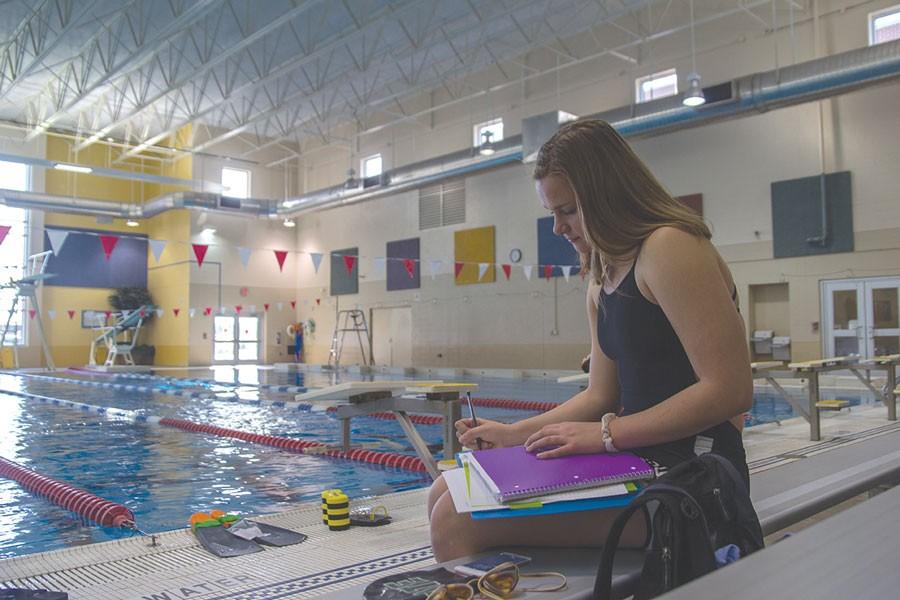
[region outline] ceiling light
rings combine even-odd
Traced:
[[[74,165],[65,163],[56,163],[53,168],[60,170],[77,173],[83,173],[85,174],[90,173],[94,170],[92,168],[78,165]]]
[[[483,141],[479,148],[479,154],[485,156],[490,156],[494,154],[496,150],[492,141],[491,140],[493,133],[490,131],[483,131],[482,134]]]
[[[206,227],[208,228],[204,228],[201,232],[201,235],[212,235],[216,233],[216,229],[211,227]]]
[[[682,101],[685,106],[692,107],[697,107],[703,105],[706,101],[704,93],[700,85],[700,77],[697,73],[692,73],[687,76],[688,88],[684,96]]]
[[[693,0],[690,0],[689,4],[690,8],[690,32],[691,46],[692,72],[687,76],[688,88],[682,100],[683,105],[690,107],[698,107],[706,103],[706,99],[700,84],[700,76],[697,72],[696,61],[695,34],[694,27],[695,25]]]
[[[294,228],[296,226],[296,222],[292,219],[288,218],[285,218],[283,222],[284,227],[290,228]]]
[[[125,224],[129,227],[137,227],[141,224],[139,222],[133,219],[128,219]]]

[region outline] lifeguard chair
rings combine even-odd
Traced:
[[[4,347],[6,338],[9,332],[21,298],[29,298],[31,307],[35,312],[35,319],[37,323],[37,331],[40,339],[48,371],[56,369],[47,343],[37,298],[37,290],[42,282],[55,276],[55,274],[45,272],[48,265],[48,261],[53,252],[48,250],[28,257],[25,268],[25,275],[21,279],[11,280],[0,287],[15,290],[15,294],[0,341],[0,347]],[[12,349],[14,368],[19,368],[18,346],[14,341]]]
[[[108,351],[103,366],[111,366],[115,364],[118,356],[122,356],[125,365],[135,365],[131,352],[137,343],[142,325],[146,317],[155,307],[151,305],[144,305],[135,310],[110,313],[109,319],[103,312],[93,328],[95,336],[91,343],[89,365],[96,365],[96,351],[98,346],[102,344]],[[107,324],[110,317],[114,319],[112,325]]]

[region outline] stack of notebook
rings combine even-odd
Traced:
[[[470,512],[473,518],[493,518],[550,514],[626,506],[637,492],[636,482],[654,477],[654,470],[646,461],[630,453],[572,455],[549,459],[539,459],[522,446],[475,451],[458,455],[461,468],[445,472],[444,477],[452,496],[457,513]]]

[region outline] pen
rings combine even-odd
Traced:
[[[478,425],[473,403],[472,404],[471,392],[466,391],[466,397],[468,406],[471,416],[472,426],[477,427]],[[476,438],[477,448],[481,451],[483,444],[483,440],[479,437]]]

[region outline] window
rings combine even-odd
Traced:
[[[420,230],[456,224],[465,223],[465,178],[460,178],[447,181],[434,185],[421,188],[419,192],[419,220]]]
[[[381,154],[376,154],[366,158],[361,161],[361,173],[363,178],[377,177],[377,176],[381,175],[383,166]]]
[[[0,205],[0,225],[10,226],[10,230],[0,246],[0,276],[5,280],[18,280],[23,276],[27,253],[28,210]],[[0,161],[0,188],[26,191],[30,190],[30,168],[27,164]],[[25,317],[27,307],[21,297],[17,305],[17,309],[10,322],[10,327],[5,340],[5,345],[25,345],[26,322]],[[0,316],[3,320],[0,324],[0,333],[15,299],[15,290],[11,288],[0,289]]]
[[[486,141],[485,136],[487,132],[490,142],[497,143],[503,140],[503,135],[504,131],[502,118],[498,118],[475,125],[473,129],[473,146],[477,148]]]
[[[678,86],[676,69],[673,68],[635,79],[636,93],[636,102],[639,103],[675,95],[678,93]]]
[[[900,39],[900,5],[869,14],[869,45],[873,45],[895,40]]]
[[[236,198],[250,198],[250,184],[251,174],[249,170],[237,169],[226,167],[222,169],[222,177],[223,195]]]

